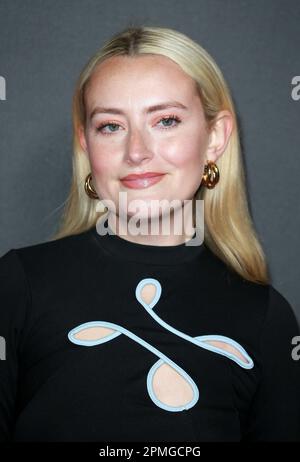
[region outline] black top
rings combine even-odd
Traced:
[[[203,243],[198,246],[156,246],[133,243],[115,234],[100,235],[95,227],[85,232],[53,241],[10,250],[0,258],[0,348],[0,441],[187,441],[267,441],[300,440],[300,364],[292,354],[292,339],[300,334],[298,323],[290,304],[273,286],[251,283],[234,272]]]

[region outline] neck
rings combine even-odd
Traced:
[[[194,234],[195,230],[193,227],[192,210],[189,214],[185,209],[183,214],[181,208],[174,211],[164,219],[163,216],[147,218],[144,219],[131,221],[130,217],[126,217],[124,218],[109,212],[107,217],[108,221],[108,225],[113,232],[119,236],[131,242],[148,245],[163,246],[172,246],[181,244],[191,239]]]

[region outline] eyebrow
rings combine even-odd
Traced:
[[[165,103],[157,104],[153,105],[147,108],[144,108],[143,113],[149,114],[158,111],[170,108],[176,107],[187,111],[188,107],[181,103],[177,101],[170,101]],[[101,113],[112,114],[125,115],[124,111],[118,108],[107,107],[103,107],[97,106],[92,111],[90,115],[90,120],[97,114]]]

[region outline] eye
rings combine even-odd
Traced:
[[[106,123],[103,123],[99,126],[96,128],[96,132],[100,132],[104,135],[110,135],[119,130],[114,129],[121,126],[120,125],[116,123],[110,122]],[[169,129],[174,127],[175,128],[181,121],[178,116],[174,115],[169,115],[171,116],[161,118],[158,122],[158,123],[163,122],[175,121],[177,123],[174,125],[164,125],[164,129]],[[105,130],[103,129],[107,127],[113,127],[113,131],[103,131]]]
[[[119,126],[119,124],[113,123],[104,123],[102,124],[96,128],[96,131],[106,135],[106,134],[110,134],[116,131],[117,130],[113,130],[112,132],[103,132],[103,129],[106,127],[115,127]]]
[[[159,122],[177,121],[175,125],[164,125],[164,129],[167,129],[175,127],[180,123],[181,123],[181,121],[177,116],[173,115],[166,117],[160,119]]]

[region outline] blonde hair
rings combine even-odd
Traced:
[[[196,83],[208,126],[212,125],[220,110],[229,110],[233,117],[234,125],[226,149],[216,162],[220,172],[220,182],[211,190],[201,185],[195,195],[195,199],[204,199],[204,240],[206,245],[233,270],[247,280],[261,284],[269,284],[269,278],[265,255],[257,237],[248,206],[245,183],[245,175],[242,161],[237,119],[229,89],[219,68],[211,56],[198,44],[184,34],[169,28],[140,26],[136,27],[131,26],[115,35],[91,58],[83,69],[76,84],[72,106],[73,130],[73,176],[70,190],[64,210],[59,229],[52,239],[56,239],[83,232],[96,225],[97,220],[105,213],[96,211],[97,201],[88,197],[84,189],[85,178],[91,170],[89,162],[81,147],[78,136],[79,127],[85,127],[86,119],[86,111],[84,98],[85,90],[96,66],[108,58],[121,55],[136,56],[149,53],[163,55],[175,61]]]

